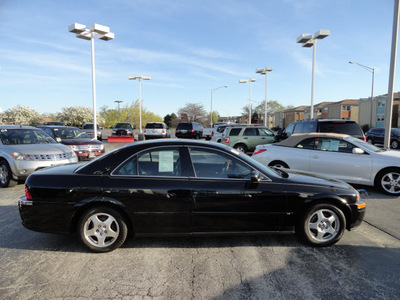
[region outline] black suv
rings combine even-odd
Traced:
[[[285,139],[293,134],[300,133],[319,132],[334,133],[345,134],[350,135],[365,141],[366,139],[364,134],[359,124],[354,121],[350,120],[336,119],[317,119],[319,120],[298,121],[290,123],[283,131],[278,133],[275,138],[275,143]]]
[[[384,144],[385,130],[385,128],[373,128],[366,132],[366,138],[368,143],[373,144]],[[400,140],[400,129],[398,128],[392,128],[391,131],[390,143],[390,147],[394,149],[398,149],[399,148]]]
[[[192,138],[199,139],[202,137],[203,131],[203,127],[204,126],[199,123],[195,122],[191,122],[187,123],[179,123],[176,129],[175,137],[180,138]]]

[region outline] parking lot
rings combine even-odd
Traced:
[[[254,236],[210,237],[162,237],[130,239],[119,249],[110,253],[100,254],[91,253],[81,244],[76,236],[61,236],[30,231],[22,227],[17,205],[17,199],[25,193],[23,183],[13,188],[0,189],[0,299],[323,299],[395,299],[400,297],[400,279],[398,275],[400,267],[400,199],[383,195],[368,187],[367,212],[363,224],[355,231],[347,232],[337,245],[327,248],[313,248],[305,245],[292,234],[273,234]],[[108,150],[119,145],[109,143]]]

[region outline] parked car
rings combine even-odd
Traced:
[[[251,126],[246,125],[242,126],[238,126],[226,127],[223,133],[221,143],[228,146],[236,149],[245,153],[254,151],[257,145],[270,143],[274,142],[275,136],[274,132],[269,129],[270,128],[259,126]]]
[[[385,130],[385,128],[372,128],[366,132],[366,139],[368,143],[373,144],[384,144]],[[391,131],[390,143],[390,147],[394,149],[398,149],[399,148],[400,140],[400,129],[398,128],[392,128]]]
[[[84,123],[82,126],[82,130],[87,133],[90,137],[94,138],[94,124],[92,123]],[[102,134],[101,129],[97,123],[97,139],[100,141],[102,141]]]
[[[46,122],[45,122],[41,125],[53,125],[64,126],[63,122],[57,121],[48,121]]]
[[[227,124],[219,124],[215,125],[211,133],[211,141],[220,143],[222,140],[222,135],[226,127],[236,126],[241,125],[245,126],[243,125],[252,126],[249,124],[250,125],[239,123],[231,123]]]
[[[148,122],[145,127],[144,131],[145,139],[160,138],[170,138],[170,130],[168,126],[165,123],[161,122]]]
[[[112,135],[115,136],[134,136],[134,132],[133,131],[134,129],[131,123],[127,123],[121,122],[123,123],[116,123],[112,129]]]
[[[19,180],[24,180],[30,174],[39,169],[51,166],[77,162],[78,158],[70,148],[59,144],[45,132],[35,127],[11,125],[0,125],[0,187],[11,187],[16,185]]]
[[[232,124],[230,123],[232,122],[215,122],[212,127],[204,127],[203,129],[203,133],[202,137],[206,139],[207,140],[211,140],[211,139],[214,134],[213,132],[217,129],[216,128],[222,125]]]
[[[376,186],[381,189],[384,193],[396,196],[400,196],[400,152],[396,151],[388,151],[376,147],[366,142],[348,135],[321,133],[311,133],[307,134],[294,134],[290,137],[282,142],[270,145],[261,145],[257,147],[252,157],[257,161],[267,166],[273,166],[311,172],[319,175],[342,180],[349,183],[372,186]]]
[[[284,130],[276,135],[275,142],[278,142],[287,138],[293,134],[297,134],[315,132],[336,133],[343,134],[347,134],[355,137],[365,141],[365,136],[362,129],[359,124],[354,121],[350,120],[336,119],[318,119],[316,120],[311,120],[305,121],[305,120],[293,122],[288,125]]]
[[[191,122],[187,123],[179,123],[176,129],[175,136],[178,138],[190,138],[199,139],[202,137],[203,131],[203,127],[204,126],[199,123],[195,122]]]
[[[37,231],[60,233],[77,232],[83,244],[95,252],[107,252],[121,246],[130,232],[133,236],[153,235],[190,235],[248,233],[271,231],[295,231],[308,243],[315,246],[329,246],[339,241],[346,229],[350,230],[360,224],[365,213],[365,204],[356,190],[344,182],[313,177],[290,171],[281,174],[258,163],[249,157],[231,148],[215,143],[174,139],[162,139],[131,144],[108,153],[100,158],[79,166],[71,165],[42,170],[30,175],[26,181],[25,196],[19,199],[19,209],[23,224],[26,228]]]
[[[76,154],[80,160],[89,160],[101,155],[105,153],[104,146],[102,142],[92,138],[86,133],[80,129],[76,127],[62,126],[38,126],[38,128],[42,129],[57,141],[71,148]]]

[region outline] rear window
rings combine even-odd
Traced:
[[[331,122],[329,123],[320,123],[319,126],[319,131],[322,132],[328,132],[344,134],[353,135],[363,135],[363,133],[361,129],[357,123],[353,122]]]
[[[82,129],[91,130],[95,129],[94,128],[94,124],[86,124],[84,125],[83,125]],[[99,129],[99,125],[97,125],[97,129]]]
[[[192,130],[192,124],[190,123],[180,123],[179,125],[178,123],[177,130]]]
[[[145,128],[148,129],[163,129],[163,125],[158,123],[148,123]]]

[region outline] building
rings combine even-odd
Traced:
[[[305,108],[309,107],[307,106],[299,106],[294,108],[283,110],[283,127],[281,128],[285,128],[286,126],[292,122],[302,120],[304,120],[304,114]]]
[[[359,104],[359,124],[362,126],[368,126],[369,128],[380,127],[384,127],[385,113],[385,109],[387,98],[387,94],[374,97],[373,101],[371,103],[371,97],[367,98],[360,99]],[[400,92],[398,92],[393,94],[393,102],[392,127],[396,128],[400,125],[399,118],[399,112]]]
[[[314,114],[313,119],[327,119],[328,117],[328,105],[336,102],[322,102],[315,105],[314,106]],[[304,119],[307,120],[311,119],[311,106],[308,106],[305,110],[304,115]]]
[[[358,123],[359,115],[359,100],[355,99],[348,99],[336,102],[327,105],[328,111],[328,118],[331,119],[341,119],[352,120]]]

